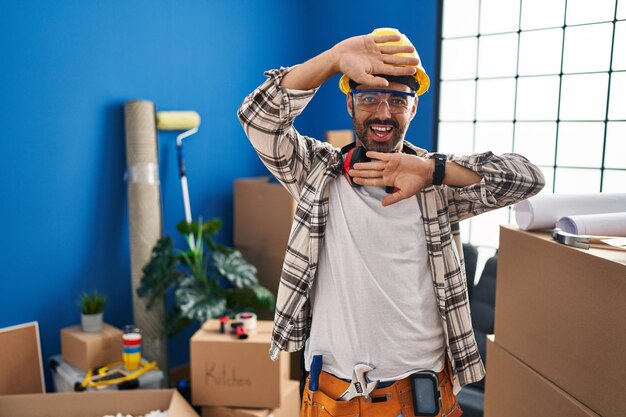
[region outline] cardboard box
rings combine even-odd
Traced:
[[[257,268],[257,277],[260,284],[272,292],[276,298],[281,277],[282,266],[284,259],[284,251],[280,254],[268,252],[262,249],[243,246],[237,246],[246,260]]]
[[[182,396],[174,390],[137,390],[133,391],[116,391],[96,392],[36,394],[0,396],[0,417],[102,417],[106,415],[115,415],[119,413],[141,416],[151,411],[168,409],[168,417],[198,417],[198,415]]]
[[[325,137],[326,141],[335,147],[340,148],[349,144],[354,141],[354,134],[352,130],[346,129],[348,130],[334,130],[325,132]]]
[[[284,256],[295,210],[296,204],[292,197],[280,183],[270,181],[270,177],[259,177],[255,178],[238,179],[235,182],[234,205],[234,242],[237,247],[262,250],[267,253],[279,256]]]
[[[626,342],[626,251],[593,248],[588,250],[579,249],[557,243],[548,233],[526,232],[510,226],[503,226],[501,230],[497,277],[495,328],[498,344],[556,385],[597,413],[604,416],[625,416],[626,358],[624,351]]]
[[[0,395],[40,393],[45,392],[38,325],[37,321],[5,328],[0,330]]]
[[[221,407],[202,407],[202,417],[297,417],[300,412],[300,404],[299,383],[295,381],[283,381],[281,399],[281,407],[276,409],[233,408]]]
[[[122,340],[123,332],[119,329],[104,323],[101,332],[95,333],[88,333],[81,331],[80,326],[72,326],[61,330],[61,348],[63,360],[69,363],[80,370],[86,371],[92,368],[115,362],[122,360],[123,341]]]
[[[509,353],[498,344],[499,336],[494,343],[494,338],[491,334],[487,339],[487,369],[484,417],[524,417],[547,416],[580,417],[600,417],[598,415],[561,389],[552,383]]]
[[[281,404],[280,388],[281,382],[289,380],[289,355],[283,352],[278,361],[274,362],[268,357],[273,323],[269,321],[258,321],[256,331],[250,335],[248,339],[242,340],[230,333],[219,334],[219,320],[209,320],[191,337],[191,373],[192,401],[195,405],[278,409]]]

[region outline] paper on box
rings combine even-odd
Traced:
[[[196,405],[261,408],[280,408],[280,383],[289,379],[289,355],[283,352],[275,363],[269,357],[269,351],[273,322],[262,320],[257,321],[257,330],[244,340],[239,339],[231,333],[219,334],[219,320],[209,320],[191,337],[191,373],[192,401]]]
[[[79,326],[68,327],[61,330],[61,348],[63,360],[81,370],[86,371],[93,368],[122,360],[122,354],[123,346],[122,339],[123,331],[105,323],[104,323],[101,331],[97,333],[91,333],[83,332]]]
[[[498,344],[556,385],[597,413],[607,417],[623,417],[626,413],[624,390],[626,386],[626,357],[623,352],[626,342],[626,253],[617,250],[592,248],[588,250],[574,248],[557,243],[548,233],[526,232],[510,226],[501,227],[496,291],[495,332]]]
[[[498,339],[492,335],[487,337],[487,369],[484,417],[525,417],[548,416],[586,417],[600,417],[598,415],[561,389],[516,358],[498,344]]]

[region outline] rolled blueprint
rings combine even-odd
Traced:
[[[555,227],[557,221],[566,216],[605,213],[626,212],[626,193],[595,193],[593,194],[541,194],[516,204],[514,208],[516,221],[520,228],[527,230],[532,229],[550,229]]]
[[[598,214],[578,215],[563,217],[556,222],[556,227],[568,233],[579,235],[621,236],[626,236],[626,212],[618,213],[606,213]]]
[[[158,166],[158,158],[157,135],[155,115],[155,106],[151,101],[137,100],[128,102],[124,105],[128,188],[132,292],[134,323],[142,332],[143,344],[143,355],[152,360],[156,360],[161,369],[167,370],[167,353],[165,340],[163,339],[165,318],[164,303],[156,303],[148,312],[143,300],[135,294],[143,274],[142,269],[151,258],[152,249],[162,235],[161,199]]]

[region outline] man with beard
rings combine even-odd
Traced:
[[[301,415],[404,417],[418,415],[462,415],[455,396],[462,385],[482,380],[485,372],[472,330],[458,221],[528,198],[542,189],[544,181],[540,170],[523,157],[515,154],[495,155],[489,152],[460,157],[429,153],[405,141],[405,133],[417,109],[419,96],[428,90],[429,80],[410,41],[396,29],[376,29],[372,34],[350,38],[300,65],[266,72],[268,79],[245,99],[237,114],[248,137],[264,164],[298,202],[284,262],[278,293],[270,355],[276,361],[281,350],[296,351],[303,349],[306,371],[320,362],[322,371],[318,377],[315,366],[304,391]],[[346,95],[347,112],[353,120],[356,142],[341,149],[300,134],[292,124],[323,82],[341,72],[340,88]],[[432,378],[433,393],[413,392],[413,388]]]

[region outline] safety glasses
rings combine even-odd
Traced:
[[[410,111],[416,96],[415,93],[404,92],[392,90],[377,89],[359,90],[354,89],[350,91],[356,109],[371,113],[377,112],[381,103],[386,102],[391,114],[405,113]]]

